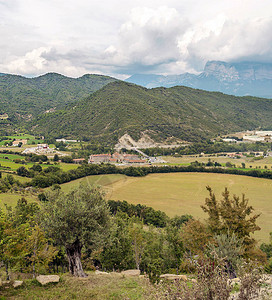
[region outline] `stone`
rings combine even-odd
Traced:
[[[36,277],[36,280],[43,285],[53,282],[57,283],[58,282],[59,282],[60,277],[57,275],[40,275]]]
[[[161,279],[172,280],[181,280],[186,281],[188,280],[186,275],[182,275],[168,274],[164,274],[160,276]]]
[[[23,283],[23,281],[15,280],[13,284],[14,289],[15,288],[21,286]]]
[[[140,274],[140,270],[136,269],[129,269],[131,270],[126,270],[121,272],[122,275],[129,276],[139,276]]]
[[[110,275],[110,273],[97,270],[95,272],[96,275]]]

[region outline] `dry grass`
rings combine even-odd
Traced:
[[[243,192],[249,200],[249,204],[255,208],[256,213],[261,213],[258,223],[262,230],[256,233],[255,237],[263,241],[268,241],[269,234],[272,230],[272,180],[225,174],[191,173],[168,173],[166,174],[151,174],[145,177],[138,178],[132,177],[125,177],[118,181],[106,187],[108,199],[117,200],[125,200],[131,203],[136,204],[140,203],[164,211],[170,216],[186,214],[190,214],[197,218],[204,219],[205,215],[200,207],[204,202],[208,194],[205,187],[208,185],[212,187],[219,198],[225,187],[229,189],[231,194],[241,195]]]
[[[90,272],[88,278],[78,278],[72,277],[68,274],[62,275],[60,283],[42,286],[34,280],[27,280],[22,287],[15,289],[11,288],[7,290],[0,290],[0,295],[2,291],[2,295],[8,299],[38,299],[42,300],[55,299],[96,299],[103,300],[114,299],[118,300],[125,299],[151,299],[150,293],[153,289],[146,279],[137,277],[124,277],[120,275],[96,275]]]

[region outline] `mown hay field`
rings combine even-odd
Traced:
[[[134,204],[143,204],[165,212],[171,217],[184,214],[192,214],[195,218],[204,219],[206,216],[200,206],[204,204],[205,200],[208,195],[206,188],[207,185],[211,186],[219,200],[225,187],[229,189],[230,193],[240,196],[244,193],[249,200],[249,204],[255,208],[255,213],[262,213],[258,220],[258,224],[263,230],[256,232],[255,237],[262,241],[268,241],[269,237],[269,232],[272,232],[272,180],[256,178],[245,176],[222,174],[198,173],[168,173],[166,174],[151,174],[144,177],[129,177],[122,175],[101,175],[91,176],[62,185],[62,189],[66,191],[84,181],[90,184],[96,183],[105,187],[107,199],[118,200],[124,200]]]
[[[255,158],[251,157],[244,157],[239,159],[235,158],[231,158],[226,156],[218,156],[216,154],[212,155],[207,155],[203,156],[195,155],[185,155],[181,157],[165,156],[161,158],[167,162],[167,163],[174,164],[188,165],[193,162],[197,161],[201,163],[206,163],[209,161],[213,162],[217,162],[223,165],[223,166],[228,162],[235,165],[237,168],[241,168],[243,162],[244,164],[245,162],[245,168],[248,169],[264,169],[271,170],[272,168],[272,157],[264,157],[266,158],[258,157]]]

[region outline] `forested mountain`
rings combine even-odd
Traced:
[[[211,91],[219,91],[228,94],[240,96],[250,95],[259,97],[272,98],[272,63],[241,62],[239,63],[228,63],[220,61],[209,61],[205,66],[204,71],[198,75],[189,73],[186,73],[178,75],[169,75],[167,76],[151,74],[134,74],[125,81],[138,84],[148,88],[161,87],[172,87],[177,85],[181,85]]]
[[[259,128],[271,128],[272,124],[271,118],[272,106],[272,100],[262,98],[229,96],[218,92],[210,92],[179,86],[171,88],[160,88],[148,89],[132,84],[120,81],[116,81],[107,85],[87,98],[82,100],[70,109],[41,115],[30,124],[35,132],[47,136],[62,137],[87,138],[114,143],[126,132],[137,139],[143,131],[147,131],[150,136],[156,140],[164,140],[171,136],[188,141],[195,141],[204,138],[210,138],[222,133]]]
[[[88,96],[108,83],[117,80],[108,76],[92,75],[85,75],[76,79],[67,77],[54,73],[50,73],[34,78],[27,78],[15,75],[3,74],[0,77],[0,115],[6,113],[13,122],[31,119],[39,114],[44,113],[49,110],[62,109]]]

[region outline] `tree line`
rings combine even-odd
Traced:
[[[143,152],[150,156],[158,156],[171,155],[175,156],[186,155],[194,155],[202,153],[207,154],[211,154],[229,152],[256,152],[260,151],[263,152],[267,151],[272,150],[272,143],[263,143],[259,142],[253,143],[236,143],[214,142],[206,140],[202,140],[204,141],[192,143],[188,145],[174,148],[161,148],[159,147],[142,149]]]
[[[167,165],[163,166],[150,166],[134,167],[132,166],[123,168],[119,168],[112,164],[84,164],[73,170],[65,171],[56,166],[50,166],[43,170],[39,165],[35,165],[31,168],[29,170],[23,166],[19,167],[17,170],[17,175],[21,176],[30,177],[33,179],[25,185],[44,188],[57,184],[65,183],[77,179],[92,175],[111,174],[123,174],[129,176],[145,176],[149,174],[158,173],[192,172],[209,173],[216,173],[227,174],[242,175],[260,178],[272,179],[272,172],[267,170],[263,171],[254,169],[250,170],[246,170],[230,168],[197,166],[193,164],[189,166],[171,166]]]

